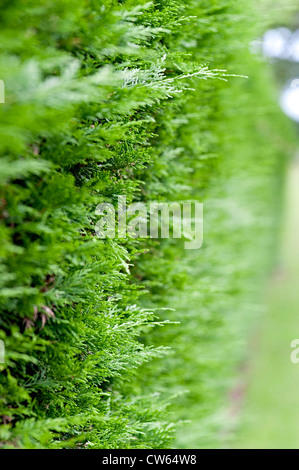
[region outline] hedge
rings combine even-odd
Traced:
[[[0,175],[1,187],[0,208],[1,324],[0,337],[5,343],[5,363],[1,365],[0,442],[4,448],[160,448],[216,445],[226,393],[232,382],[235,364],[244,348],[245,331],[257,298],[255,283],[265,275],[269,259],[267,247],[271,243],[279,175],[286,150],[285,140],[272,136],[284,123],[259,81],[265,69],[246,51],[249,33],[245,31],[251,11],[245,2],[190,0],[128,1],[10,0],[2,3],[0,77],[5,83],[5,103],[0,105]],[[205,243],[201,250],[185,250],[182,240],[125,239],[96,237],[97,205],[105,201],[117,205],[118,195],[126,195],[127,202],[176,201],[197,200],[205,203]],[[248,75],[248,71],[256,75],[254,81],[232,75]],[[273,125],[267,122],[272,112],[278,117]],[[257,108],[252,102],[252,96],[260,102]],[[193,424],[181,424],[193,417]],[[252,230],[260,235],[253,241]]]

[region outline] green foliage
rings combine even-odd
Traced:
[[[44,0],[40,2],[15,0],[3,2],[0,33],[0,77],[5,83],[5,104],[0,104],[0,232],[1,236],[0,257],[0,338],[5,341],[6,355],[0,374],[1,418],[0,437],[1,447],[160,448],[173,446],[174,421],[188,418],[185,413],[169,414],[170,397],[190,388],[196,389],[182,406],[186,410],[191,402],[200,404],[198,420],[216,404],[209,396],[219,386],[204,387],[202,383],[213,370],[213,360],[206,349],[196,373],[204,374],[200,380],[193,374],[198,350],[183,348],[183,344],[201,342],[201,353],[205,348],[207,337],[216,341],[228,331],[221,318],[231,307],[231,298],[244,288],[249,267],[246,261],[240,266],[227,252],[225,261],[219,261],[219,250],[227,250],[232,238],[218,234],[226,228],[220,212],[216,210],[214,224],[219,227],[202,254],[186,253],[179,242],[129,239],[101,240],[95,236],[96,206],[102,202],[117,203],[117,195],[126,195],[128,204],[133,201],[169,200],[228,198],[227,189],[216,195],[214,188],[223,183],[220,173],[236,163],[236,156],[223,165],[230,152],[224,143],[222,123],[237,107],[225,109],[223,93],[227,86],[223,80],[244,80],[226,76],[244,71],[227,67],[238,48],[232,34],[240,20],[241,8],[229,0],[219,2],[188,0],[128,1]],[[229,230],[235,231],[234,244],[249,247],[253,239],[243,239],[244,231],[236,232],[237,222],[232,220]],[[268,173],[262,184],[276,178],[268,153],[261,165]],[[158,308],[178,306],[177,312],[159,313]],[[187,373],[178,379],[185,360]],[[166,326],[166,319],[182,324]],[[245,230],[252,230],[255,223],[249,223]],[[169,347],[180,346],[169,355]],[[243,162],[246,169],[251,153]],[[259,156],[255,152],[253,170]]]

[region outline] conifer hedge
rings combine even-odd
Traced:
[[[156,0],[152,2],[129,0],[42,0],[3,0],[0,22],[0,77],[5,83],[5,103],[0,104],[0,231],[1,235],[0,254],[0,337],[5,343],[5,360],[0,373],[0,441],[2,447],[49,448],[171,448],[178,422],[196,416],[192,431],[197,440],[193,445],[202,446],[211,428],[205,423],[224,394],[234,361],[229,359],[230,349],[237,350],[238,334],[230,328],[234,320],[239,328],[238,309],[253,286],[246,290],[247,280],[263,272],[258,258],[269,240],[270,215],[265,222],[265,207],[272,197],[284,145],[278,142],[266,150],[271,129],[265,132],[263,110],[256,125],[250,116],[254,106],[244,109],[241,98],[252,85],[244,79],[225,76],[242,72],[236,59],[248,46],[241,32],[249,12],[245,3],[228,0]],[[207,216],[209,238],[202,250],[186,253],[181,240],[100,239],[95,235],[96,207],[101,201],[116,204],[118,195],[125,195],[128,203],[134,202],[198,200],[215,202]],[[228,201],[235,195],[256,195],[241,222]],[[262,242],[253,249],[251,233],[259,220]],[[239,125],[245,139],[234,142],[228,134]],[[186,446],[192,442],[188,433],[177,445]],[[248,131],[260,135],[253,144],[248,141]],[[215,341],[223,352],[213,356]],[[237,184],[241,173],[245,186]],[[262,90],[255,94],[265,100]],[[239,261],[237,254],[248,254]],[[243,121],[236,116],[240,108]]]

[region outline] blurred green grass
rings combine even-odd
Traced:
[[[298,244],[299,232],[299,214],[298,210],[299,194],[299,169],[298,160],[291,164],[288,172],[285,202],[286,206],[279,261],[276,270],[269,283],[265,298],[267,309],[261,332],[255,330],[254,335],[258,334],[258,340],[250,353],[251,358],[249,370],[244,379],[248,384],[244,408],[240,418],[240,428],[237,434],[236,446],[243,448],[268,448],[299,449],[299,366],[291,362],[290,355],[293,350],[290,346],[292,340],[299,337],[299,323],[298,319],[299,299],[299,248]]]

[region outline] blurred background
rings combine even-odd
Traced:
[[[278,233],[277,254],[268,283],[263,296],[265,310],[262,323],[252,330],[248,346],[247,358],[243,364],[240,382],[232,393],[232,399],[241,400],[242,404],[235,436],[231,445],[242,448],[299,448],[299,365],[297,360],[299,329],[298,313],[299,309],[299,150],[299,11],[298,2],[278,2],[272,1],[266,6],[270,9],[260,11],[269,22],[263,33],[250,44],[251,52],[262,60],[267,61],[275,84],[274,95],[281,110],[289,119],[289,125],[293,128],[294,150],[287,161],[282,188],[282,209]]]

